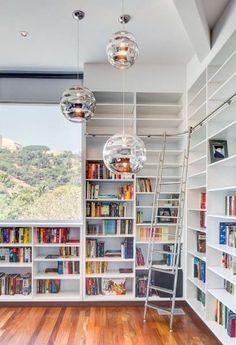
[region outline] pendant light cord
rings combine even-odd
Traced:
[[[122,72],[122,97],[123,99],[122,98],[123,107],[122,105],[123,117],[123,137],[125,134],[125,69],[123,69]],[[124,16],[125,12],[124,14],[124,0],[122,0],[122,14],[120,15]],[[124,19],[122,24],[123,32],[125,28],[125,23]]]
[[[80,19],[78,17],[77,19],[77,38],[76,36],[77,44],[77,80],[79,80],[79,42],[80,44],[79,37],[79,23]]]
[[[123,106],[122,104],[123,120],[123,137],[125,134],[125,70],[122,70],[122,100]]]

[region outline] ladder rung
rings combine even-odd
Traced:
[[[170,289],[168,289],[161,287],[153,285],[150,285],[149,289],[156,290],[162,292],[167,293],[171,295],[175,292],[174,291]]]
[[[170,255],[174,256],[178,254],[177,253],[165,251],[156,249],[153,249],[153,252],[157,252],[157,253]]]
[[[147,307],[157,310],[163,310],[171,314],[171,313],[169,309],[170,308],[161,307],[151,303],[147,303]]]
[[[160,268],[160,266],[157,266],[153,265],[152,267],[151,265],[151,270],[153,270],[158,272],[163,273],[174,275],[175,273],[176,272],[172,271],[172,269],[171,265],[169,269]]]
[[[159,184],[161,185],[176,185],[181,184],[181,181],[177,182],[178,181],[174,182],[163,182]]]

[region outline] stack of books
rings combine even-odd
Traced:
[[[97,273],[99,274],[107,272],[108,268],[108,262],[100,261],[98,262],[86,262],[86,274],[92,274]]]
[[[150,178],[138,178],[136,182],[136,191],[139,192],[152,192],[152,186]]]
[[[232,273],[234,276],[236,273],[236,257],[228,254],[224,252],[222,254],[221,266],[224,268],[229,269]]]
[[[228,246],[236,248],[236,224],[234,221],[233,223],[227,222],[220,222],[219,229],[219,243],[221,244],[228,245]]]
[[[89,202],[89,200],[86,204],[86,216],[89,217],[126,217],[126,211],[127,207],[126,203],[118,203],[112,202],[108,203],[102,202]]]
[[[104,234],[107,235],[123,235],[132,234],[133,232],[133,220],[104,220],[103,222]]]
[[[55,293],[59,293],[61,288],[61,281],[58,279],[43,279],[41,280],[37,280],[37,293],[40,294]]]
[[[105,166],[103,161],[89,161],[87,162],[86,171],[86,178],[89,179],[109,179],[114,180],[127,179],[133,179],[133,175],[131,174],[127,174],[124,176],[112,173]]]
[[[96,239],[87,239],[86,242],[86,254],[88,258],[104,257],[104,252],[105,242],[103,241],[99,241]]]
[[[21,227],[17,228],[13,227],[15,228],[0,228],[0,243],[14,243],[21,244],[19,243],[25,244],[29,244],[30,242],[30,228],[25,228]]]
[[[236,285],[234,285],[234,284],[230,282],[225,279],[224,280],[224,289],[229,293],[234,296],[236,296]]]
[[[142,249],[140,248],[136,248],[136,265],[139,266],[145,266],[145,262],[144,257],[142,251]]]
[[[205,297],[205,293],[201,290],[198,288],[197,289],[197,300],[201,303],[204,308],[205,306],[206,299]]]
[[[0,262],[6,262],[4,263],[10,262],[29,263],[32,261],[32,252],[31,247],[11,247],[6,248],[2,247],[1,249],[0,247]]]
[[[196,257],[193,258],[194,272],[194,278],[198,278],[200,280],[205,283],[206,279],[206,263],[202,260]]]
[[[36,228],[36,235],[37,241],[39,244],[54,243],[67,243],[68,239],[69,241],[70,229],[68,228],[44,228],[40,227],[42,228]]]
[[[233,195],[227,195],[225,198],[225,215],[230,216],[236,216],[236,196],[235,194]]]
[[[101,294],[101,288],[100,279],[98,278],[86,278],[86,295],[97,295]]]
[[[79,261],[58,261],[58,274],[79,274],[80,272],[80,265]]]
[[[206,251],[206,234],[201,232],[197,232],[196,237],[197,235],[197,251],[203,253],[207,252]]]
[[[31,294],[31,283],[32,285],[31,273],[19,274],[20,273],[7,274],[1,271],[0,276],[0,295],[14,295],[18,294],[27,295]]]

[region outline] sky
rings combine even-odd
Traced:
[[[0,135],[13,140],[18,143],[24,146],[31,145],[47,145],[50,149],[65,150],[69,150],[76,153],[81,152],[81,125],[79,124],[68,121],[62,114],[58,105],[40,105],[24,104],[20,105],[16,104],[0,104]]]

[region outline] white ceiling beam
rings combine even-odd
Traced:
[[[207,56],[210,51],[211,47],[210,36],[210,32],[208,24],[205,15],[201,0],[173,0],[174,3],[187,33],[195,51],[200,61],[201,61]]]

